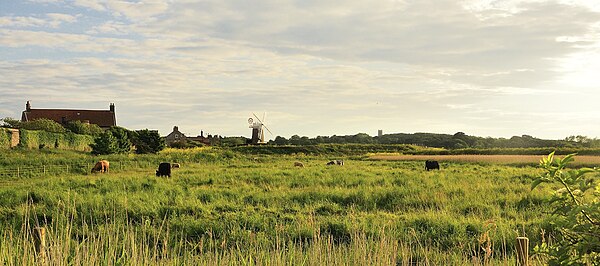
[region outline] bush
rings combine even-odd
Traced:
[[[8,117],[5,118],[0,120],[1,121],[3,122],[2,127],[14,128],[17,129],[21,127],[22,122],[19,120]]]
[[[52,120],[43,118],[41,119],[37,119],[32,121],[22,122],[20,127],[21,129],[34,130],[41,130],[49,132],[61,133],[65,133],[66,129],[60,124]]]
[[[104,155],[117,153],[118,150],[117,145],[117,141],[110,131],[105,131],[98,137],[93,141],[95,142],[89,146],[92,148],[92,154],[98,155],[102,154]]]
[[[71,121],[67,123],[66,128],[68,130],[74,133],[79,134],[90,135],[95,136],[99,136],[103,131],[99,126],[95,124],[83,123],[80,121],[75,120],[77,121]]]
[[[133,135],[133,141],[136,148],[136,154],[145,154],[150,153],[155,154],[164,149],[165,147],[165,143],[156,130],[151,130],[146,129],[142,130],[137,130]]]
[[[124,128],[120,127],[112,127],[100,134],[100,136],[95,139],[93,144],[91,145],[92,149],[92,154],[121,154],[130,152],[132,145],[130,139],[131,132]]]
[[[11,134],[7,129],[1,128],[0,129],[0,148],[10,148],[11,142]]]
[[[116,141],[116,149],[117,149],[116,153],[128,153],[130,152],[132,148],[132,144],[131,139],[132,135],[131,131],[121,127],[118,127],[114,126],[116,127],[112,127],[107,131],[109,132],[115,137]]]
[[[595,190],[599,187],[598,176],[587,178],[587,173],[599,173],[600,169],[583,168],[576,170],[566,170],[566,166],[574,160],[575,154],[566,155],[563,159],[555,159],[553,152],[547,157],[543,158],[540,164],[545,171],[543,175],[534,180],[532,184],[532,190],[543,182],[557,184],[562,187],[555,192],[550,202],[554,210],[550,220],[560,231],[560,236],[555,243],[549,245],[545,243],[536,246],[535,250],[550,255],[549,265],[591,265],[600,262],[600,191]]]
[[[32,149],[37,149],[40,147],[53,147],[62,149],[84,151],[89,150],[90,143],[93,143],[93,137],[86,135],[82,135],[71,133],[58,133],[43,131],[20,129],[20,146]]]

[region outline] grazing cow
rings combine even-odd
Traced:
[[[165,176],[170,177],[171,177],[171,165],[170,163],[162,162],[164,163],[160,163],[160,164],[157,171],[156,172],[156,176],[159,177]]]
[[[342,160],[333,160],[329,162],[328,161],[327,165],[338,165],[342,166],[344,165],[344,161]]]
[[[179,168],[180,168],[180,164],[178,163],[172,163],[171,166],[172,169]]]
[[[427,171],[435,169],[439,170],[440,168],[438,161],[431,160],[427,160],[425,163],[425,168]]]
[[[301,162],[297,162],[299,161],[295,162],[294,161],[294,166],[297,167],[304,167],[303,163]]]
[[[106,160],[101,160],[97,162],[91,170],[91,173],[97,172],[104,173],[108,173],[109,171],[109,162]]]

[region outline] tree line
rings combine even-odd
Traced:
[[[380,136],[371,136],[365,133],[361,133],[353,135],[337,136],[318,136],[314,138],[310,138],[306,136],[301,137],[297,135],[293,135],[288,139],[279,135],[273,140],[269,141],[269,144],[276,145],[307,145],[330,144],[409,144],[430,147],[453,149],[476,148],[535,148],[550,147],[573,148],[595,148],[600,147],[600,140],[596,138],[590,138],[586,136],[570,136],[561,140],[552,140],[536,138],[529,135],[515,136],[508,138],[499,138],[470,136],[462,132],[458,132],[454,134],[420,133],[402,133],[388,134]]]

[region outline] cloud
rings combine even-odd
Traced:
[[[543,130],[544,110],[574,105],[578,112],[585,114],[583,105],[572,100],[598,87],[594,74],[599,67],[589,59],[598,56],[599,15],[593,8],[577,1],[359,1],[273,0],[251,1],[170,1],[166,2],[73,0],[53,3],[52,7],[63,7],[73,14],[53,13],[27,16],[4,14],[0,18],[0,55],[20,54],[10,60],[0,60],[1,96],[17,102],[7,109],[20,111],[26,99],[52,107],[81,108],[87,106],[104,109],[108,102],[117,102],[119,124],[134,128],[157,128],[167,133],[176,125],[190,133],[204,129],[214,134],[239,135],[249,132],[245,121],[252,112],[267,112],[275,135],[354,134],[358,132],[427,131],[451,133],[458,131],[487,135],[521,134],[530,127]],[[600,132],[600,127],[588,127],[589,132]],[[583,101],[590,104],[595,96],[588,96]],[[566,117],[558,116],[560,123],[568,122]],[[556,129],[554,135],[569,129]]]
[[[12,16],[8,16],[0,17],[0,27],[13,27],[18,28],[41,27],[57,28],[65,23],[73,23],[77,21],[77,15],[73,15],[60,13],[47,13],[43,18],[35,17]]]
[[[104,1],[90,0],[74,0],[73,4],[77,6],[87,8],[93,10],[100,11],[104,11],[106,10]]]

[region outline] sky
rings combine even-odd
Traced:
[[[571,135],[600,136],[600,2],[595,0],[520,1],[468,0],[177,0],[151,1],[94,0],[0,0],[0,117],[19,118],[29,100],[33,108],[106,109],[114,102],[118,125],[131,129],[155,129],[165,136],[176,126],[189,137],[204,133],[228,136],[252,136],[247,120],[255,114],[262,119],[273,134],[266,137],[353,135],[358,133],[377,134],[426,132],[451,134],[463,132],[469,135],[508,138],[525,134],[546,139],[562,139]]]

